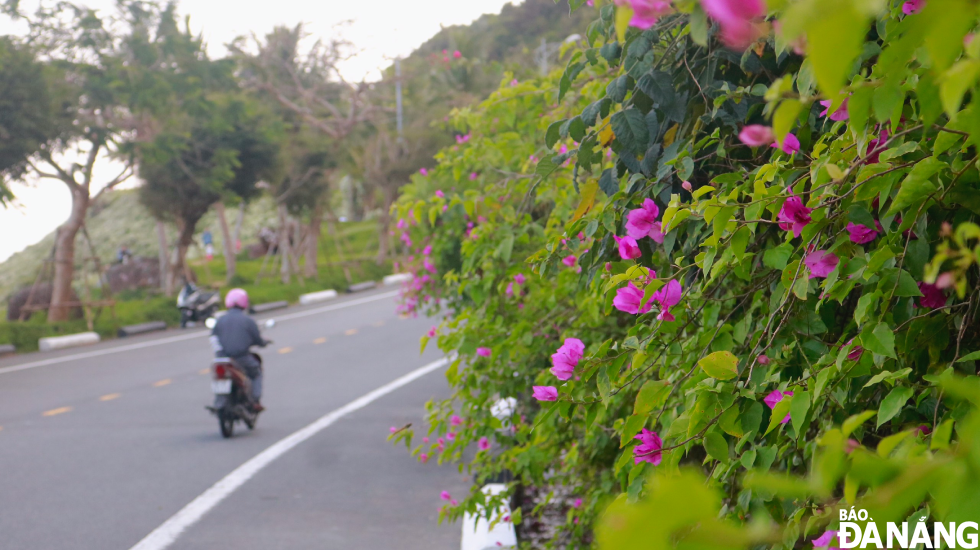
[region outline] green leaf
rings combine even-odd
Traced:
[[[790,403],[790,409],[791,421],[797,434],[803,434],[804,430],[804,421],[811,405],[811,394],[807,391],[796,391],[792,397]]]
[[[927,28],[924,40],[934,70],[940,72],[946,69],[959,56],[963,49],[963,38],[972,27],[976,19],[976,10],[968,0],[946,0],[928,5],[922,14],[927,19],[920,23]]]
[[[665,381],[659,380],[650,380],[644,383],[637,395],[634,405],[634,415],[645,415],[662,406],[669,392],[670,387]]]
[[[604,404],[608,404],[610,393],[612,388],[610,379],[606,369],[600,369],[597,376],[597,386]]]
[[[599,187],[607,196],[611,196],[619,191],[619,182],[614,173],[614,169],[606,169],[602,173],[598,182]]]
[[[856,10],[854,2],[847,0],[808,0],[802,3],[818,6],[816,12],[804,23],[807,39],[807,57],[812,61],[815,75],[822,90],[831,95],[836,95],[844,84],[852,69],[855,60],[861,52],[862,46],[868,27],[868,18],[862,13]]]
[[[546,146],[550,149],[555,145],[560,138],[560,130],[561,126],[566,122],[564,121],[558,121],[549,125],[546,134]]]
[[[733,378],[737,375],[737,369],[738,359],[731,353],[727,351],[719,351],[710,354],[701,359],[698,364],[704,371],[710,377],[721,380],[729,380]]]
[[[913,396],[913,391],[911,387],[899,386],[892,389],[892,391],[883,399],[879,408],[877,426],[879,428],[885,423],[900,413],[901,410],[907,401]]]
[[[880,291],[862,295],[859,299],[854,312],[854,319],[858,326],[862,325],[869,312],[869,308],[873,311],[881,295]]]
[[[628,109],[612,115],[610,122],[617,141],[627,149],[638,154],[644,152],[647,146],[649,137],[648,130],[645,118],[639,110],[635,109]]]
[[[940,86],[940,96],[944,110],[951,118],[955,119],[966,91],[970,89],[980,75],[980,62],[970,59],[964,59],[952,66],[945,74]]]
[[[878,455],[884,458],[887,458],[895,448],[905,439],[912,434],[912,430],[908,430],[883,438],[879,443],[877,449]]]
[[[929,449],[938,450],[948,449],[950,440],[952,435],[953,419],[948,419],[937,426],[932,436]]]
[[[919,204],[938,189],[937,185],[932,182],[930,178],[948,165],[933,157],[927,157],[915,165],[902,182],[898,192],[888,212],[890,214],[900,211],[910,206]]]
[[[759,430],[763,415],[763,404],[757,401],[752,401],[748,408],[741,414],[741,425],[744,433],[747,433]]]
[[[645,424],[646,417],[641,415],[634,414],[630,416],[624,424],[621,438],[620,449],[630,442],[636,434],[638,434]]]
[[[974,360],[980,360],[980,351],[976,351],[967,354],[957,360],[956,362],[962,362]]]
[[[861,340],[864,347],[874,353],[892,358],[897,358],[894,345],[895,341],[895,337],[893,329],[886,323],[880,321],[873,329],[869,331],[870,325],[865,327],[861,335]]]
[[[897,105],[904,103],[904,94],[898,82],[893,79],[888,79],[885,85],[878,87],[873,94],[872,105],[875,116],[879,122],[884,123],[890,119],[892,113]]]
[[[875,411],[867,410],[860,413],[853,415],[845,420],[842,425],[841,432],[842,430],[842,436],[846,438],[856,429],[869,419],[877,414]]]
[[[766,435],[772,431],[780,425],[782,420],[788,415],[790,414],[791,403],[790,399],[784,398],[776,404],[772,411],[769,425],[766,431]]]
[[[782,102],[776,110],[773,117],[773,130],[776,136],[777,142],[781,143],[784,138],[792,129],[802,108],[800,101],[795,99],[787,99]]]
[[[689,22],[690,30],[690,34],[695,43],[703,47],[707,47],[708,33],[708,23],[706,14],[697,3],[694,10],[690,15]]]
[[[778,270],[783,270],[786,266],[790,257],[792,256],[793,250],[792,244],[785,243],[777,247],[771,248],[767,248],[763,256],[763,263],[768,267]]]
[[[720,462],[727,463],[729,459],[729,446],[724,436],[713,431],[706,434],[703,441],[703,445],[708,455]]]

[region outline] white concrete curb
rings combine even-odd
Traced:
[[[338,295],[337,291],[332,289],[317,292],[304,294],[300,296],[299,301],[300,305],[306,305],[331,299],[337,297]]]
[[[49,351],[97,343],[101,340],[99,336],[95,331],[62,336],[40,338],[38,342],[40,351]]]
[[[412,275],[409,273],[398,273],[390,275],[383,277],[383,285],[391,285],[409,281],[412,280]]]
[[[512,549],[517,548],[516,532],[511,521],[504,521],[499,518],[511,515],[509,507],[505,504],[501,509],[499,515],[494,515],[493,520],[498,521],[491,530],[489,521],[484,517],[479,518],[469,513],[464,514],[462,526],[462,533],[461,550],[483,550]],[[496,495],[506,490],[506,484],[487,484],[481,489],[486,495]]]

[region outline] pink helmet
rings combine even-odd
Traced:
[[[225,307],[230,308],[237,307],[243,309],[248,309],[249,305],[249,300],[247,292],[240,288],[235,288],[228,291],[225,298]]]

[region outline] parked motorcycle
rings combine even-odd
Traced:
[[[191,283],[186,283],[177,297],[177,306],[181,313],[180,324],[181,328],[185,328],[190,323],[203,322],[214,316],[220,305],[220,294],[217,292],[203,292]]]
[[[233,359],[225,357],[213,359],[211,368],[212,378],[211,385],[215,398],[213,406],[205,407],[218,418],[220,432],[224,438],[230,438],[233,434],[235,423],[240,421],[244,423],[249,430],[254,429],[259,412],[254,411],[251,387],[251,380],[243,370],[237,366]],[[269,329],[275,326],[275,320],[270,319],[265,322],[265,328]],[[256,353],[252,353],[262,369],[263,362],[261,356]],[[213,328],[215,323],[213,317],[206,321],[207,328]]]

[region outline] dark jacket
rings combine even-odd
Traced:
[[[212,331],[212,335],[216,337],[221,351],[216,352],[218,356],[224,356],[237,359],[248,355],[250,346],[258,346],[263,347],[268,343],[262,337],[256,323],[242,310],[238,308],[230,308],[227,313],[218,319]]]

